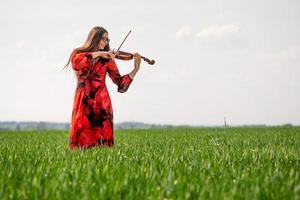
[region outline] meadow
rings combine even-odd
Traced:
[[[115,144],[113,148],[95,148],[88,150],[77,150],[71,153],[68,148],[69,140],[69,133],[65,131],[0,131],[0,199],[160,199],[300,199],[300,127],[269,127],[267,128],[196,128],[138,129],[119,130],[115,131]]]

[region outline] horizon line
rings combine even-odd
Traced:
[[[139,123],[151,125],[166,126],[188,126],[197,127],[206,126],[211,127],[216,126],[220,126],[224,127],[226,125],[224,124],[207,125],[203,124],[201,125],[185,124],[180,124],[162,123],[153,123],[137,121],[124,121],[120,122],[116,122],[115,124],[130,123]],[[227,123],[226,126],[230,127],[235,126],[282,126],[287,125],[296,126],[300,126],[300,124],[295,124],[287,122],[285,123],[270,124],[264,123],[253,123],[235,124],[231,124]],[[15,120],[6,120],[4,121],[0,120],[0,123],[6,122],[7,123],[12,123],[10,122],[19,123],[55,123],[70,124],[70,122],[49,121],[45,121],[41,120],[42,121],[32,120],[19,120],[21,121]]]

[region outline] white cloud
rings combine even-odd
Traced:
[[[287,65],[292,65],[297,63],[298,65],[300,62],[300,46],[297,46],[295,45],[291,47],[283,50],[281,52],[277,53],[276,54],[272,56],[272,63],[279,66]]]
[[[180,39],[188,37],[192,35],[192,30],[190,26],[188,25],[184,25],[182,26],[176,31],[175,35],[175,39]]]
[[[182,25],[175,33],[175,39],[178,39],[176,40],[192,37],[210,39],[214,39],[214,40],[218,39],[222,39],[234,34],[238,33],[240,29],[239,25],[235,24],[227,24],[225,25],[211,25],[203,28],[197,33],[194,32],[196,31],[193,31],[191,26],[187,25]]]
[[[260,51],[262,52],[257,51],[257,60],[259,60],[264,67],[268,66],[268,70],[279,70],[279,69],[287,72],[293,69],[298,71],[299,70],[300,60],[300,46],[299,44],[295,44],[283,49],[274,49],[266,51]]]
[[[196,35],[199,38],[206,38],[217,39],[221,39],[229,36],[238,33],[240,29],[239,25],[235,24],[229,24],[225,25],[213,25],[205,27],[199,31]]]

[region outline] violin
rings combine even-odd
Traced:
[[[120,51],[115,52],[111,52],[115,54],[115,58],[117,59],[124,60],[130,60],[134,58],[134,54],[128,52],[122,51],[118,50]],[[155,64],[155,60],[151,60],[143,56],[140,57],[146,62],[151,65],[154,65]]]
[[[123,44],[131,32],[131,30],[130,30],[118,48],[117,51],[112,51],[111,53],[115,54],[115,58],[122,60],[130,60],[134,58],[134,54],[128,52],[122,51],[120,51],[120,49]],[[140,57],[146,62],[151,65],[154,65],[155,64],[155,60],[151,60],[143,56]]]

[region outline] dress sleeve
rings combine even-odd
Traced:
[[[112,61],[109,61],[107,70],[109,75],[112,80],[118,87],[118,92],[123,93],[127,91],[129,87],[133,80],[133,79],[130,78],[129,74],[128,74],[121,76],[118,69],[116,64],[114,60],[110,60]]]
[[[92,53],[90,52],[74,52],[71,57],[72,67],[75,71],[84,70],[89,68],[92,64],[91,65],[92,57]]]

